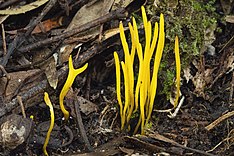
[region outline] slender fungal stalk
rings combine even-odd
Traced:
[[[50,137],[50,135],[54,126],[54,117],[55,119],[54,114],[53,106],[49,98],[49,96],[47,92],[45,92],[44,95],[44,100],[47,106],[49,106],[50,110],[51,119],[50,126],[47,133],[45,141],[43,147],[43,151],[46,156],[48,156],[48,154],[46,148],[48,144]]]
[[[120,67],[120,63],[119,58],[117,52],[114,52],[114,56],[116,71],[116,89],[117,99],[120,109],[121,125],[121,127],[124,127],[124,123],[123,110],[123,106],[121,98],[121,82]]]
[[[176,88],[177,86],[176,94],[176,98],[174,104],[174,108],[177,106],[180,95],[180,79],[181,65],[180,60],[179,47],[179,43],[177,35],[175,38],[175,53],[176,69]]]

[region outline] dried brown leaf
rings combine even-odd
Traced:
[[[225,18],[226,22],[233,23],[234,23],[234,15],[227,15]]]
[[[37,1],[27,4],[23,6],[21,6],[17,8],[12,8],[4,10],[0,10],[0,15],[15,15],[24,13],[35,9],[43,5],[44,4],[50,0],[37,0]]]
[[[54,56],[49,58],[46,62],[41,68],[42,69],[46,70],[45,71],[46,76],[49,83],[52,88],[56,89],[58,81],[58,76],[56,68],[57,63],[56,59],[57,61],[57,55]]]
[[[10,77],[10,81],[9,81],[7,86],[6,89],[5,94],[6,92],[6,98],[9,100],[16,90],[20,85],[26,78],[31,76],[35,74],[40,71],[39,69],[35,69],[33,70],[23,71],[8,73]],[[6,80],[6,78],[2,77],[1,79],[0,77],[0,82],[1,86],[5,86]],[[5,87],[0,87],[0,93],[4,92]]]
[[[43,48],[42,50],[36,52],[36,53],[33,57],[33,63],[40,61],[39,62],[43,61],[41,62],[43,63],[39,64],[40,70],[41,68],[44,72],[45,71],[46,76],[49,83],[52,88],[56,89],[58,81],[58,76],[56,68],[57,64],[57,59],[58,61],[57,55],[55,54],[49,58],[47,60],[47,56],[49,56],[51,52],[51,50],[47,48]]]
[[[84,98],[80,96],[78,96],[78,100],[80,105],[80,109],[82,113],[86,114],[84,115],[89,115],[90,113],[97,112],[98,110],[98,106],[90,101],[85,99],[86,98]]]

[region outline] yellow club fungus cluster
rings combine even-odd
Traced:
[[[48,154],[46,148],[48,144],[50,136],[51,133],[54,126],[54,119],[55,121],[53,106],[49,98],[49,96],[47,92],[45,92],[44,95],[44,100],[47,106],[49,106],[50,110],[51,119],[50,126],[47,133],[45,141],[43,147],[43,151],[46,156],[48,156]]]
[[[154,28],[153,37],[152,34],[152,26],[150,21],[148,21],[144,7],[141,7],[145,34],[145,46],[142,50],[142,45],[139,41],[138,28],[135,20],[133,16],[132,23],[128,23],[130,32],[132,44],[130,52],[126,39],[122,22],[121,21],[119,25],[120,33],[120,38],[122,43],[124,54],[124,61],[120,61],[117,53],[114,51],[114,55],[116,70],[116,89],[118,104],[119,102],[121,121],[121,130],[123,130],[127,124],[128,125],[133,113],[138,112],[140,113],[138,122],[135,128],[134,133],[136,133],[141,125],[141,133],[144,134],[144,129],[150,119],[153,108],[157,87],[157,82],[158,72],[164,46],[165,39],[164,24],[164,19],[163,14],[160,15],[160,19],[159,26],[156,21]],[[179,95],[180,72],[179,49],[178,37],[176,37],[175,46],[176,61],[177,75],[177,95],[175,105],[176,106],[178,101]],[[122,67],[124,82],[124,102],[122,102],[121,93],[121,77],[120,66]],[[134,74],[134,61],[136,61],[135,55],[137,55],[138,63],[138,74]],[[150,66],[153,61],[153,70],[151,74]],[[136,84],[134,81],[134,76],[137,77]]]
[[[88,66],[88,63],[87,63],[82,67],[78,69],[74,69],[73,62],[72,64],[72,59],[71,54],[69,58],[69,62],[68,67],[69,65],[69,71],[67,79],[61,91],[59,98],[60,107],[64,115],[65,120],[67,121],[69,117],[69,112],[66,110],[63,102],[64,98],[66,95],[69,89],[72,85],[77,75],[78,75],[84,71]]]

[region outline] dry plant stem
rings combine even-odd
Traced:
[[[234,100],[233,102],[233,96],[234,82],[234,73],[233,71],[232,78],[230,91],[229,102],[230,106],[234,106],[233,104]]]
[[[159,134],[150,134],[150,137],[155,138],[153,139],[159,140],[164,142],[169,143],[173,145],[181,148],[187,150],[198,153],[203,155],[210,156],[215,156],[215,155],[208,153],[205,152],[200,150],[195,149],[188,147],[185,146],[178,143],[174,141]]]
[[[27,36],[31,34],[31,33],[38,24],[42,19],[49,11],[54,5],[55,4],[57,0],[50,0],[47,4],[43,10],[36,19],[32,20],[34,21],[30,23],[26,26],[28,28],[25,34],[21,34],[17,35],[13,41],[9,46],[8,51],[5,57],[4,57],[2,62],[0,63],[5,67],[8,62],[8,61],[10,57],[16,49],[17,47],[21,46]],[[1,77],[1,72],[0,75]]]
[[[106,105],[102,111],[101,111],[99,119],[100,127],[102,127],[103,122],[104,118],[108,112],[110,108],[109,107],[111,106],[107,105]]]
[[[163,110],[153,110],[156,112],[165,113],[165,112],[169,113],[173,110],[175,109],[173,108],[169,109]]]
[[[179,111],[181,107],[184,102],[185,98],[183,95],[179,103],[174,112],[174,113],[169,112],[171,113],[168,115],[168,117],[173,118],[175,118]]]
[[[17,47],[17,46],[22,44],[22,40],[20,43],[20,38],[22,38],[22,36],[20,37],[21,36],[16,36],[12,42],[8,47],[8,49],[7,53],[3,58],[2,62],[1,63],[2,66],[5,67],[8,61],[8,60],[13,53],[14,51]],[[2,75],[2,73],[0,73],[0,78]]]
[[[5,38],[5,34],[4,25],[2,24],[1,23],[2,33],[3,47],[3,55],[5,56],[7,52],[6,42]]]
[[[220,49],[218,53],[220,53],[225,49],[226,49],[232,45],[233,45],[234,41],[234,36],[232,36],[230,40],[229,38],[229,41],[224,44],[226,45],[223,46],[221,50]]]
[[[21,110],[24,118],[26,118],[26,115],[24,105],[22,101],[22,98],[19,96],[17,96],[17,99],[21,107]]]
[[[230,117],[234,116],[234,111],[230,111],[232,112],[229,112],[223,115],[207,126],[204,128],[209,131],[212,129],[224,120]]]
[[[213,151],[223,143],[225,142],[229,142],[229,140],[234,139],[234,136],[232,137],[233,136],[229,137],[230,133],[232,133],[234,130],[233,128],[229,133],[227,138],[224,139],[216,145],[211,149],[205,152],[212,152]]]
[[[153,151],[154,153],[162,151],[166,151],[166,149],[162,147],[160,147],[156,145],[150,144],[139,139],[140,138],[134,137],[125,136],[124,139],[125,141],[136,146],[140,148],[150,150],[148,151]]]
[[[24,52],[26,52],[39,47],[53,43],[64,39],[72,36],[90,29],[94,27],[104,23],[110,20],[111,20],[124,17],[127,16],[124,13],[124,9],[120,9],[115,11],[114,11],[97,19],[87,23],[83,25],[78,28],[68,31],[64,32],[63,34],[46,39],[24,47],[23,48],[19,48],[19,51]]]
[[[7,72],[6,72],[5,68],[1,65],[0,66],[0,75],[1,77],[1,72],[5,74],[7,78],[7,80],[4,90],[4,95],[6,95],[6,89],[11,78]],[[1,111],[0,113],[1,115]]]
[[[77,121],[78,125],[81,135],[81,136],[83,139],[87,148],[89,151],[93,151],[93,150],[92,146],[91,146],[86,133],[85,130],[82,120],[81,113],[80,114],[80,109],[79,100],[77,96],[74,101],[76,116]]]
[[[118,113],[116,113],[116,114],[112,121],[109,129],[113,129],[114,123],[116,123],[117,117],[118,117]]]

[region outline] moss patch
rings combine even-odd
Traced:
[[[175,72],[174,44],[175,35],[179,35],[180,53],[181,57],[182,69],[186,67],[194,58],[199,56],[204,50],[206,45],[210,44],[215,40],[214,33],[216,27],[216,23],[218,15],[215,11],[215,0],[207,0],[203,1],[195,0],[165,0],[159,1],[151,0],[146,4],[146,8],[147,14],[152,21],[158,21],[159,14],[163,13],[165,17],[166,41],[161,65],[159,73],[160,75],[160,79],[163,80],[163,88],[159,90],[159,93],[166,94],[168,99],[170,97],[171,89],[174,84]],[[140,21],[142,20],[138,17],[135,17]]]

